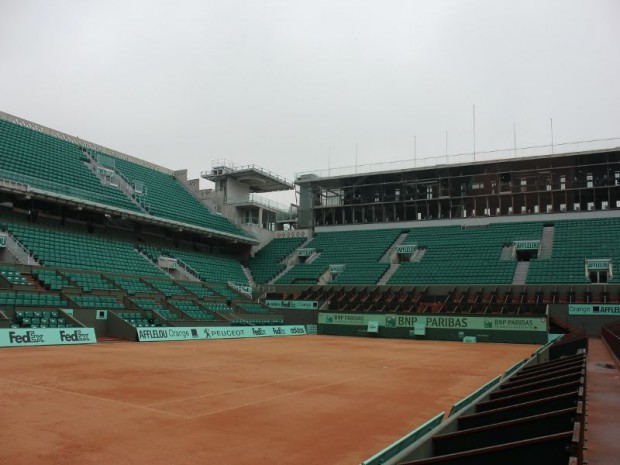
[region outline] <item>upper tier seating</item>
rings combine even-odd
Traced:
[[[329,269],[329,265],[342,264],[346,266],[344,272],[338,274],[332,282],[336,284],[375,284],[389,267],[389,263],[378,263],[381,258],[400,234],[401,230],[394,229],[390,230],[376,230],[329,232],[320,232],[307,244],[306,248],[314,248],[321,255],[310,263],[299,263],[276,281],[276,284],[305,283],[316,283],[320,276]]]
[[[6,265],[2,265],[0,268],[0,273],[10,284],[15,285],[24,285],[30,286],[34,285],[18,271],[14,266]]]
[[[296,237],[292,238],[275,238],[260,250],[249,260],[248,265],[256,283],[261,284],[267,283],[287,267],[281,262],[305,241],[306,237]]]
[[[132,295],[138,293],[152,293],[156,292],[153,288],[138,278],[120,277],[108,277],[113,282],[120,288],[127,292],[127,294]]]
[[[572,220],[555,222],[555,229],[552,256],[548,259],[539,258],[531,261],[526,283],[532,284],[545,283],[553,284],[560,283],[589,283],[589,279],[585,274],[585,259],[610,259],[614,270],[614,277],[609,279],[608,282],[617,283],[618,279],[615,275],[618,271],[616,267],[620,262],[620,218],[608,218],[606,219]]]
[[[156,247],[142,245],[141,250],[155,262],[159,256],[164,256],[176,258],[194,270],[202,281],[217,283],[226,283],[231,281],[237,284],[247,285],[248,281],[239,261],[230,257],[207,255],[202,253],[182,250],[178,249],[160,249]]]
[[[101,275],[97,274],[90,274],[69,272],[65,272],[64,275],[73,282],[83,289],[82,290],[86,292],[90,292],[93,290],[115,290],[115,286],[111,283],[104,279]]]
[[[166,297],[178,295],[186,295],[187,291],[176,283],[172,281],[154,280],[148,280],[147,283],[158,291],[164,294]]]
[[[195,320],[206,321],[210,321],[215,319],[215,315],[201,308],[192,301],[184,300],[169,300],[170,304],[187,315],[191,318]]]
[[[31,274],[40,282],[44,285],[45,288],[51,291],[60,291],[64,289],[75,287],[70,283],[60,274],[54,270],[40,269],[33,269]]]
[[[67,302],[64,299],[57,295],[32,292],[0,292],[0,306],[12,307],[16,306],[37,307],[59,307],[66,306]]]
[[[193,294],[202,299],[207,298],[220,297],[214,291],[207,287],[203,286],[203,283],[195,282],[185,281],[179,284],[183,287],[188,290]]]
[[[125,160],[119,158],[115,160],[116,170],[122,174],[131,181],[142,181],[146,187],[146,200],[149,212],[156,216],[212,229],[243,237],[250,237],[246,233],[234,225],[227,219],[219,214],[210,212],[205,206],[188,192],[172,175]]]
[[[142,255],[136,251],[131,243],[104,238],[99,236],[57,229],[39,227],[22,224],[8,224],[8,229],[32,254],[42,265],[53,267],[90,270],[114,273],[166,277],[165,273],[147,260]]]
[[[104,182],[92,171],[90,160],[81,147],[72,142],[5,120],[0,120],[0,178],[8,179],[26,184],[35,189],[71,197],[78,201],[83,200],[134,212],[144,213],[126,194],[117,187]],[[170,174],[126,160],[90,150],[89,153],[96,159],[99,154],[114,160],[117,172],[130,182],[141,181],[146,187],[145,201],[150,215],[206,228],[242,237],[250,237],[247,233],[234,225],[226,218],[210,211]]]
[[[492,224],[486,227],[464,229],[459,226],[416,228],[410,230],[404,244],[415,244],[426,251],[420,262],[403,262],[389,281],[389,284],[507,284],[512,282],[516,264],[515,260],[500,260],[503,247],[511,244],[516,240],[537,240],[541,238],[543,223],[511,223],[509,224]]]
[[[24,183],[38,189],[107,205],[132,211],[140,211],[125,194],[115,187],[102,184],[100,180],[90,169],[84,161],[84,156],[81,148],[73,143],[0,119],[0,177]]]

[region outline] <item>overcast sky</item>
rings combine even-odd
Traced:
[[[478,151],[513,147],[515,129],[519,146],[550,144],[550,121],[553,117],[554,143],[620,136],[620,0],[534,1],[293,0],[59,1],[0,0],[0,110],[173,169],[188,168],[193,176],[211,167],[212,160],[225,158],[239,165],[253,163],[292,179],[297,172],[353,165],[360,164],[413,158],[415,135],[417,158],[445,154],[447,130],[449,154],[473,151],[473,109],[476,105],[476,146]]]

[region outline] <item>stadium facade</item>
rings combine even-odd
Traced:
[[[293,183],[254,165],[238,167],[220,160],[201,175],[216,187],[201,191],[198,179],[187,180],[187,170],[174,171],[0,112],[0,346],[96,343],[98,338],[151,341],[302,335],[308,332],[349,336],[540,344],[544,346],[527,365],[515,367],[506,377],[523,368],[511,383],[502,384],[506,391],[486,400],[484,410],[513,409],[516,397],[523,396],[543,407],[500,418],[509,423],[526,414],[562,417],[555,436],[534,429],[531,437],[515,433],[514,441],[527,440],[528,451],[544,443],[539,456],[547,463],[561,463],[570,456],[580,463],[583,440],[583,411],[574,405],[583,401],[584,335],[617,334],[620,311],[619,262],[620,258],[620,148],[533,157],[329,176],[309,173],[297,176],[300,204],[286,207],[259,197],[261,193],[294,188]],[[473,405],[462,410],[471,426],[483,428],[501,417],[472,411]],[[554,389],[552,406],[539,390]],[[496,440],[477,438],[470,441],[478,447]],[[539,385],[543,371],[555,383]],[[465,463],[450,457],[433,463]],[[510,453],[521,443],[497,458],[522,457]],[[379,456],[367,463],[387,463]],[[563,333],[561,345],[552,341]]]

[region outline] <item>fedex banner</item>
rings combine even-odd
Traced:
[[[55,345],[86,344],[91,344],[97,342],[95,333],[93,328],[42,328],[38,329],[22,328],[13,328],[9,329],[0,329],[0,347],[13,347],[32,346]]]
[[[294,326],[291,325],[287,326],[217,327],[176,327],[154,328],[139,328],[137,332],[139,342],[170,341],[198,340],[217,339],[250,338],[262,337],[285,336],[305,335],[306,331],[303,325]]]

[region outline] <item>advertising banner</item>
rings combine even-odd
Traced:
[[[580,315],[603,316],[609,316],[620,315],[620,305],[600,304],[569,304],[569,315]]]
[[[318,301],[285,300],[266,300],[266,305],[274,309],[291,309],[310,310],[314,310],[318,309]]]
[[[305,335],[306,331],[303,325],[290,325],[288,326],[271,326],[217,327],[173,327],[151,328],[138,328],[138,341],[143,342],[168,341],[200,340],[215,339],[250,338],[262,337],[285,336]]]
[[[0,329],[0,347],[15,347],[32,346],[55,345],[86,344],[91,344],[97,342],[95,333],[93,328],[12,328],[10,329]]]
[[[508,330],[513,331],[517,330],[547,332],[547,319],[543,317],[480,317],[436,315],[384,315],[362,314],[345,314],[320,312],[319,317],[319,323],[326,324],[367,326],[370,321],[378,321],[380,326],[388,328],[416,328],[419,332],[422,327],[429,328],[454,329],[493,330]]]

